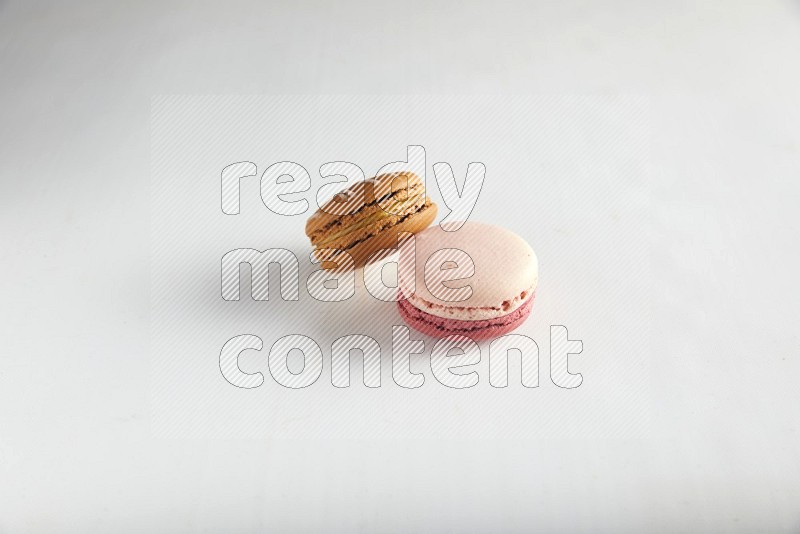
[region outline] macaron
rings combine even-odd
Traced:
[[[426,196],[424,183],[416,174],[409,172],[399,172],[380,175],[358,183],[342,191],[320,207],[307,221],[305,231],[323,268],[333,268],[342,266],[329,260],[330,256],[323,251],[327,249],[343,250],[350,254],[356,267],[363,266],[377,250],[398,247],[398,235],[402,232],[416,233],[428,227],[436,217],[438,207]]]
[[[415,235],[415,255],[401,255],[398,281],[399,289],[398,311],[407,324],[418,331],[434,337],[443,337],[454,334],[464,335],[476,340],[499,337],[519,327],[530,315],[538,282],[538,262],[534,251],[524,239],[509,230],[493,225],[467,221],[458,231],[446,231],[437,225]]]

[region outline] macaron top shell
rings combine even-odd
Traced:
[[[399,284],[400,290],[409,303],[421,310],[436,316],[461,320],[486,320],[510,314],[520,307],[534,294],[538,281],[538,263],[535,253],[525,240],[509,230],[493,225],[468,221],[456,232],[445,231],[437,224],[415,235],[416,260],[413,275],[416,290],[411,294],[411,270],[407,266],[408,258],[400,258],[405,267],[400,269]],[[474,275],[464,271],[464,265],[469,261],[457,261],[466,257],[461,253],[451,253],[445,249],[457,249],[468,255],[474,265]],[[469,285],[472,292],[457,296],[445,288],[459,288]],[[450,256],[459,265],[449,273],[447,262]],[[442,251],[428,265],[428,284],[426,284],[426,264],[437,251]],[[448,278],[465,278],[462,280],[442,281],[442,275]],[[443,264],[446,270],[439,270]]]

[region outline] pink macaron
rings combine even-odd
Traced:
[[[538,281],[538,263],[535,253],[525,240],[511,231],[492,225],[474,222],[467,222],[455,232],[445,231],[438,224],[415,235],[414,258],[407,254],[401,256],[398,282],[400,293],[398,309],[401,316],[409,326],[425,334],[436,337],[443,337],[454,334],[465,335],[475,340],[495,338],[512,331],[524,322],[530,314]]]

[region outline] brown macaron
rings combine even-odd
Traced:
[[[331,268],[336,265],[326,261],[327,257],[321,251],[327,249],[345,250],[353,259],[355,267],[362,267],[374,252],[382,249],[393,248],[398,245],[398,235],[402,232],[416,233],[428,227],[436,217],[438,207],[427,198],[423,181],[415,174],[408,171],[381,175],[358,183],[340,192],[316,211],[307,221],[305,231],[315,249],[315,254],[323,263],[323,268]]]

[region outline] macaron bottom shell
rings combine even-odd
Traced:
[[[507,315],[493,319],[472,321],[459,320],[441,317],[430,314],[413,306],[406,300],[400,300],[397,304],[400,315],[407,324],[419,332],[434,337],[440,338],[455,334],[467,336],[474,340],[482,340],[496,338],[513,331],[523,323],[530,314],[535,296],[535,292],[526,300],[524,304],[511,313]]]

